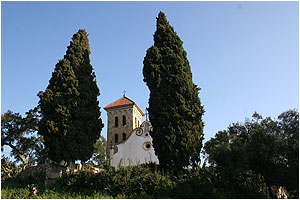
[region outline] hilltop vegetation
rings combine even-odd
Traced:
[[[248,190],[242,187],[235,191],[226,191],[213,175],[213,173],[208,167],[202,170],[190,171],[186,171],[186,174],[180,178],[167,176],[163,176],[152,171],[147,166],[130,166],[128,167],[122,167],[117,171],[109,167],[105,171],[95,174],[85,171],[81,171],[76,174],[68,176],[61,177],[54,185],[47,187],[42,183],[38,177],[29,177],[24,180],[17,177],[8,179],[3,182],[1,193],[3,198],[89,198],[244,198],[248,197],[259,198],[263,197],[263,193],[259,193]],[[38,191],[36,195],[32,194],[32,187],[36,187]]]
[[[54,185],[45,188],[43,174],[22,179],[18,176],[22,169],[7,159],[2,158],[1,172],[2,184],[1,194],[3,198],[257,198],[276,197],[276,191],[282,187],[284,192],[279,195],[286,195],[290,198],[298,198],[299,194],[298,186],[299,182],[299,146],[298,142],[299,134],[299,114],[295,109],[282,113],[275,121],[269,117],[264,118],[255,112],[252,120],[248,120],[244,123],[235,123],[229,126],[228,130],[220,131],[204,145],[206,159],[202,167],[198,166],[193,169],[184,169],[180,176],[167,171],[163,174],[161,170],[157,172],[151,165],[121,167],[117,170],[104,164],[105,171],[96,174],[86,171],[80,171],[75,174],[65,175],[58,179]],[[38,187],[38,193],[34,196],[31,191],[32,187]]]

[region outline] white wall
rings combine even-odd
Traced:
[[[133,131],[127,140],[122,143],[118,145],[116,145],[118,150],[114,155],[114,149],[110,149],[111,161],[111,165],[117,168],[118,167],[121,160],[122,160],[122,166],[135,165],[152,162],[158,164],[159,162],[152,145],[152,139],[149,133],[150,132],[145,132],[145,124],[148,124],[147,123],[151,126],[150,122],[145,121],[141,126],[141,128],[134,129]],[[145,143],[151,144],[150,148],[145,148]],[[140,135],[135,134],[140,131]]]

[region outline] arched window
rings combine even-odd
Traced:
[[[135,116],[135,127],[137,127],[137,118]]]
[[[115,120],[115,127],[118,127],[118,117],[116,115]]]
[[[123,126],[127,125],[126,124],[126,117],[127,116],[123,115],[123,121],[122,119],[123,123]]]
[[[122,137],[124,138],[122,138],[124,142],[126,139],[126,133],[123,133]]]
[[[115,134],[115,143],[118,143],[118,134]]]

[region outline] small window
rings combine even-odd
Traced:
[[[138,121],[138,128],[139,126],[139,119]]]
[[[127,125],[126,124],[126,117],[127,116],[123,115],[123,126]]]
[[[118,143],[118,134],[115,134],[115,143]]]
[[[137,127],[137,118],[135,116],[135,127]]]
[[[127,140],[126,139],[126,133],[123,133],[122,137],[123,135],[123,141]]]
[[[115,120],[115,127],[118,127],[118,117],[116,115]]]

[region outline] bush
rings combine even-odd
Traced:
[[[4,199],[29,199],[31,196],[31,192],[29,188],[2,188],[1,191],[1,198]]]
[[[96,191],[84,189],[80,189],[76,191],[69,191],[69,187],[59,184],[55,184],[47,188],[46,189],[37,184],[30,184],[35,181],[30,181],[30,177],[23,179],[15,178],[11,178],[4,181],[2,185],[1,194],[2,199],[27,199],[31,198],[50,199],[91,199],[89,198],[96,199],[108,199],[113,197],[104,193],[100,191]],[[35,197],[32,193],[32,187],[37,187],[38,191],[37,195]]]
[[[32,189],[33,185],[35,188],[36,184],[33,184],[33,180],[31,183],[30,181],[30,177],[29,177],[25,179],[21,179],[16,177],[17,178],[10,178],[5,180],[1,185],[1,198],[6,199],[25,199],[32,198]]]
[[[204,198],[218,198],[218,196],[213,184],[210,181],[207,176],[201,176],[201,174],[193,174],[183,179],[181,179],[177,181],[176,185],[173,189],[173,191],[171,197],[174,198],[191,198],[189,199],[195,198],[199,199]]]
[[[140,166],[130,166],[126,167],[122,167],[118,170],[116,170],[112,167],[106,168],[108,169],[97,174],[85,171],[80,171],[76,174],[65,176],[58,180],[56,185],[60,185],[60,187],[66,187],[70,191],[75,192],[80,190],[86,194],[91,194],[95,191],[100,191],[104,194],[111,195],[115,197],[129,197],[135,195],[150,195],[156,198],[164,196],[168,191],[172,188],[173,184],[168,177],[165,177],[160,175],[156,175],[148,169]]]
[[[38,177],[28,177],[24,179],[16,178],[7,179],[2,186],[2,198],[41,198],[45,199],[54,198],[69,198],[84,199],[93,198],[97,199],[104,198],[136,198],[140,199],[147,198],[199,198],[264,198],[260,192],[252,191],[243,184],[239,182],[230,182],[218,176],[212,168],[207,167],[202,169],[198,169],[194,171],[186,171],[186,175],[180,178],[175,177],[171,178],[167,176],[156,174],[149,169],[141,166],[130,166],[126,167],[121,167],[116,171],[113,167],[109,167],[104,171],[97,174],[87,171],[79,171],[78,173],[62,177],[54,184],[46,188],[38,181]],[[38,188],[38,195],[33,197],[30,190],[33,185]]]
[[[114,176],[114,185],[118,186],[113,189],[116,191],[122,191],[122,195],[123,194],[129,197],[130,195],[137,194],[137,195],[142,194],[152,195],[153,197],[158,198],[162,197],[172,188],[173,184],[169,177],[165,177],[158,174],[154,174],[150,169],[139,166],[130,166],[128,167],[121,167],[116,176]]]

